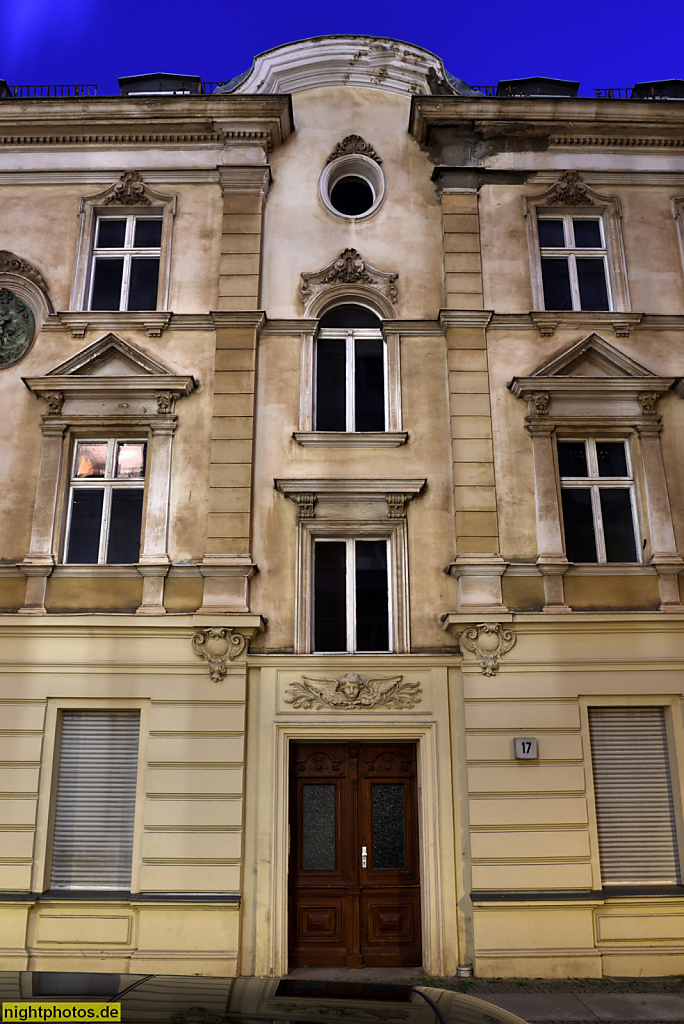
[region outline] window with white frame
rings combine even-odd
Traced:
[[[140,712],[136,710],[64,710],[62,714],[52,844],[51,889],[130,890],[131,879],[138,759]]]
[[[355,306],[338,306],[321,318],[315,352],[314,430],[342,432],[380,432],[387,430],[387,383],[386,346],[377,317],[367,309]]]
[[[555,212],[537,216],[537,222],[544,304],[545,310],[570,310],[607,311],[612,308],[604,223],[601,216]]]
[[[586,439],[582,440],[559,440],[557,444],[566,555],[569,561],[583,563],[631,563],[640,561],[633,475],[630,462],[629,446],[625,440]]]
[[[313,539],[313,651],[323,653],[346,652],[385,652],[391,650],[390,599],[388,572],[389,540],[385,538],[341,538],[328,537]]]
[[[665,707],[618,707],[590,707],[589,723],[601,877],[604,885],[636,884],[679,884],[681,880],[673,789],[669,759]]]
[[[74,447],[69,499],[64,562],[68,564],[129,564],[139,562],[147,443],[143,439],[118,439],[77,440]]]
[[[88,308],[92,310],[125,310],[134,311],[157,310],[158,302],[163,219],[161,213],[147,212],[143,214],[115,215],[101,214],[96,217]]]

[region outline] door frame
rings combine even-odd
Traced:
[[[324,723],[320,721],[297,725],[276,725],[275,768],[271,913],[272,918],[271,961],[273,972],[284,976],[288,970],[288,892],[289,870],[288,841],[289,813],[289,763],[291,742],[416,742],[419,840],[419,868],[420,878],[423,966],[426,970],[442,963],[444,957],[438,893],[440,874],[439,855],[441,830],[438,822],[436,771],[436,726],[432,723],[419,726],[415,724],[351,723]],[[451,810],[451,800],[445,796]]]

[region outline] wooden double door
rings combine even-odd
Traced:
[[[291,750],[289,916],[289,966],[418,966],[422,963],[415,744],[360,743],[356,744],[309,743],[293,745]]]

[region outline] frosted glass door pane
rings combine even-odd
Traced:
[[[402,870],[406,868],[404,786],[400,784],[372,784],[372,869],[387,869]]]
[[[334,871],[336,867],[335,846],[335,786],[331,784],[305,784],[302,788],[302,870],[319,871],[323,870]]]

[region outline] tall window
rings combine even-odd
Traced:
[[[318,539],[314,541],[313,609],[314,650],[318,652],[361,652],[388,651],[390,647],[389,596],[388,583],[388,539],[352,539]]]
[[[386,403],[386,369],[385,346],[378,318],[368,310],[353,306],[339,306],[321,318],[316,347],[316,384],[314,429],[318,431],[358,432],[385,431],[387,422]]]
[[[137,710],[113,711],[66,711],[62,712],[62,722],[53,835],[51,885],[52,889],[130,890],[139,734],[139,714]]]
[[[146,442],[139,440],[108,439],[76,442],[74,453],[70,488],[65,555],[65,563],[90,564],[120,564],[137,563],[139,559],[144,492]]]
[[[636,525],[634,486],[629,459],[628,447],[625,441],[605,441],[589,439],[580,441],[558,440],[558,453],[566,554],[570,562],[636,562],[640,561]]]
[[[132,214],[127,216],[98,216],[96,221],[89,308],[93,310],[157,310],[162,230],[162,216],[141,216]]]
[[[551,217],[538,217],[537,223],[545,310],[573,310],[606,311],[611,308],[608,280],[607,255],[602,218],[564,214]]]
[[[677,884],[681,881],[664,709],[660,707],[598,707],[589,709],[589,718],[602,884],[666,883]]]

